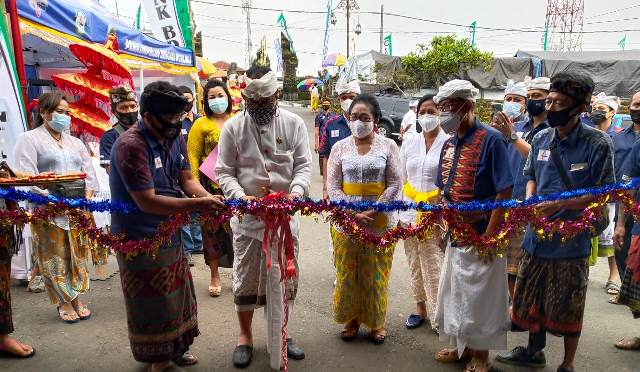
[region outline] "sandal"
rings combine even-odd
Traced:
[[[441,350],[435,354],[435,360],[442,363],[449,363],[468,362],[472,359],[470,354],[467,352],[466,348],[461,357],[458,356],[457,349],[452,349],[446,348]]]
[[[608,281],[605,286],[605,290],[607,294],[612,295],[618,295],[620,291],[620,289],[619,285],[611,281]]]
[[[490,372],[494,369],[493,368],[491,364],[488,360],[486,361],[482,361],[474,357],[471,360],[466,366],[463,372]]]
[[[415,314],[411,314],[407,319],[405,323],[406,328],[409,329],[414,329],[419,327],[425,322],[425,318],[423,318],[419,315]]]
[[[71,324],[76,323],[80,320],[76,312],[70,313],[66,312],[68,311],[60,310],[60,306],[58,306],[57,309],[60,319],[66,323]],[[75,318],[69,319],[64,319],[67,317],[72,317],[75,316]]]
[[[619,305],[618,298],[618,296],[614,296],[612,297],[608,300],[609,305],[610,304]]]
[[[617,342],[614,346],[619,349],[624,350],[631,350],[640,351],[640,338],[636,337],[629,339],[623,339]]]
[[[87,320],[91,317],[92,313],[91,313],[86,305],[82,305],[82,307],[81,308],[76,310],[76,312],[80,320]],[[87,313],[88,311],[88,315],[82,315]]]
[[[221,294],[222,287],[220,286],[216,287],[209,285],[208,289],[210,297],[219,297]]]
[[[377,345],[383,344],[385,342],[386,336],[386,331],[383,327],[382,329],[376,330],[371,331],[369,338],[371,342]]]
[[[189,366],[194,365],[198,363],[198,358],[190,352],[187,351],[179,357],[174,359],[173,362],[174,363],[179,366]]]
[[[341,332],[341,336],[342,340],[348,342],[354,340],[358,335],[360,325],[357,323],[354,324],[353,321],[346,325],[344,330],[342,331]]]

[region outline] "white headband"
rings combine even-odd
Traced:
[[[343,81],[338,82],[336,85],[335,90],[338,95],[344,94],[347,93],[351,93],[360,94],[361,92],[360,86],[357,80],[351,80],[353,81],[347,83]]]
[[[252,79],[245,77],[246,84],[247,84],[244,90],[244,95],[251,99],[257,99],[264,98],[272,96],[277,92],[278,86],[277,78],[274,72],[270,71],[259,79]]]
[[[617,111],[619,107],[620,101],[619,97],[613,96],[608,96],[603,92],[602,92],[597,95],[593,105],[598,104],[603,104],[609,107],[614,111]]]
[[[460,98],[468,100],[475,102],[476,98],[479,94],[479,90],[473,86],[471,82],[464,80],[455,79],[446,83],[440,87],[436,96],[434,96],[434,103],[438,104],[441,101],[448,98]]]

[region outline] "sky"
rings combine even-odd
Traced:
[[[542,50],[547,0],[514,1],[510,0],[483,0],[479,1],[457,0],[436,1],[432,0],[357,0],[360,10],[352,13],[350,21],[350,39],[355,41],[355,51],[357,55],[372,49],[379,50],[380,6],[384,6],[384,29],[384,35],[392,33],[393,55],[402,56],[415,50],[418,43],[428,44],[434,35],[455,34],[461,37],[470,37],[469,28],[394,16],[389,14],[407,16],[440,22],[468,25],[475,20],[477,25],[475,38],[476,46],[497,56],[512,56],[519,50]],[[327,0],[251,0],[254,8],[271,8],[279,11],[251,9],[251,30],[254,55],[265,36],[274,70],[276,57],[274,43],[281,29],[276,22],[281,9],[284,13],[299,60],[298,75],[315,75],[321,67],[326,14],[318,14],[309,12],[326,12]],[[246,18],[240,7],[242,0],[191,0],[197,29],[203,33],[203,55],[211,61],[234,61],[244,68],[247,33]],[[618,41],[626,36],[626,49],[640,49],[640,0],[584,0],[584,22],[582,40],[582,50],[619,50]],[[337,24],[329,27],[328,53],[346,53],[346,16],[344,10],[336,10]],[[133,22],[139,2],[119,0],[100,0],[115,14],[117,2],[119,16],[126,21]],[[358,36],[352,31],[359,22],[363,32]],[[341,0],[332,0],[334,9]]]

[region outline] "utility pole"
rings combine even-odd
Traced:
[[[347,26],[346,24],[347,36],[347,48],[346,55],[349,59],[350,51],[350,18],[352,10],[359,10],[359,6],[356,2],[356,0],[341,0],[336,9],[344,9],[346,12]],[[355,32],[358,34],[361,32],[359,22]]]
[[[382,53],[383,53],[383,49],[384,45],[383,38],[384,26],[383,21],[384,7],[385,6],[381,5],[380,16],[380,31],[379,52]]]
[[[250,13],[252,4],[250,0],[243,0],[242,7],[244,12],[246,16],[246,34],[247,38],[245,48],[246,48],[245,53],[245,68],[250,68],[253,61],[252,49],[251,30],[251,20]]]

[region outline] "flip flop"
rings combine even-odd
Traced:
[[[611,297],[608,301],[608,303],[616,305],[620,305],[620,303],[618,301],[618,296],[615,296]]]
[[[411,314],[407,319],[405,323],[406,328],[409,329],[414,329],[420,327],[425,321],[425,319],[416,314]]]
[[[622,350],[631,350],[640,351],[640,338],[636,337],[629,339],[623,339],[614,344],[615,347]]]

